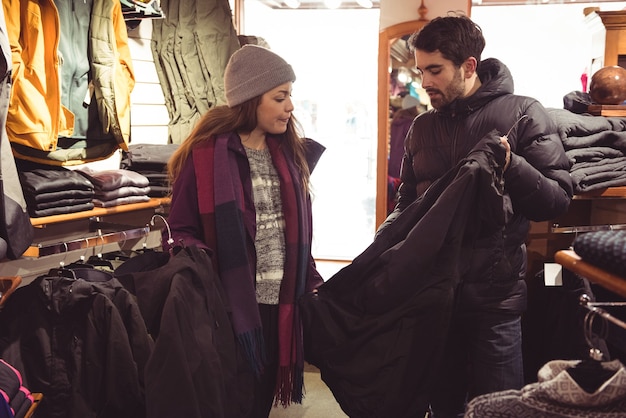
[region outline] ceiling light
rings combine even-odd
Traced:
[[[356,0],[356,1],[361,7],[366,8],[368,9],[373,7],[373,2],[370,0]]]
[[[285,5],[290,8],[295,9],[299,8],[300,4],[301,4],[299,0],[284,0]]]
[[[413,79],[410,72],[406,67],[402,66],[398,68],[397,78],[400,83],[405,85],[410,83],[414,80]]]

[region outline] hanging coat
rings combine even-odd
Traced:
[[[126,25],[119,1],[94,0],[90,8],[80,7],[83,16],[89,13],[89,31],[84,56],[72,56],[67,53],[67,48],[61,48],[61,25],[68,33],[67,25],[76,24],[72,29],[79,31],[84,30],[84,25],[73,21],[73,12],[61,9],[64,19],[61,24],[59,11],[53,0],[31,1],[3,1],[12,54],[14,87],[12,92],[7,123],[7,133],[16,157],[38,163],[53,165],[75,165],[108,158],[119,148],[127,151],[130,140],[130,95],[135,83]],[[87,129],[79,122],[80,132],[76,131],[76,115],[63,103],[62,96],[82,89],[93,92],[87,97],[88,115],[81,116],[90,118]],[[69,86],[63,84],[63,65],[67,59],[68,73],[82,59],[88,60],[91,84],[89,89],[71,84],[80,80],[65,80]],[[81,42],[77,41],[73,52],[80,52]],[[82,77],[79,83],[87,83],[87,77]]]
[[[57,52],[60,36],[58,12],[52,0],[40,1],[3,1],[3,5],[12,55],[13,73],[13,86],[7,122],[7,131],[10,142],[43,151],[51,151],[56,148],[59,135],[71,135],[74,123],[74,115],[61,104],[61,90],[59,72],[60,64]]]
[[[6,130],[6,123],[12,84],[11,72],[12,68],[11,53],[4,16],[4,9],[0,9],[0,66],[1,70],[0,75],[0,259],[7,257],[11,259],[18,259],[31,244],[34,234],[34,229],[31,224],[24,195],[21,186],[15,162]]]
[[[129,341],[138,341],[139,335],[129,337],[128,330],[142,328],[129,326],[132,319],[127,313],[137,310],[128,306],[121,310],[117,308],[110,291],[102,291],[97,283],[58,275],[46,274],[38,277],[28,285],[20,287],[13,293],[0,313],[0,356],[21,372],[25,386],[34,392],[42,392],[43,398],[37,409],[37,416],[52,418],[145,418],[145,404],[137,362],[137,347]],[[126,304],[137,303],[131,298],[126,297],[125,301],[117,300]]]
[[[170,257],[169,253],[147,252],[132,258],[116,269],[115,274],[123,285],[136,296],[140,310],[150,333],[155,339],[155,346],[145,370],[147,417],[154,418],[184,417],[189,418],[232,418],[248,416],[250,399],[244,397],[245,389],[238,386],[237,375],[236,341],[232,331],[225,294],[207,253],[195,246],[187,246]]]

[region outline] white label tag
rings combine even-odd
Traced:
[[[94,92],[95,88],[93,81],[89,81],[88,87],[83,103],[83,107],[87,108],[90,104],[92,96]]]
[[[562,265],[555,263],[544,263],[544,282],[545,286],[562,286]]]

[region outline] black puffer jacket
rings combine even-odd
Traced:
[[[508,135],[512,152],[510,166],[504,174],[506,223],[503,249],[501,236],[485,236],[475,243],[473,251],[465,259],[466,264],[461,266],[463,273],[463,302],[467,308],[493,309],[519,312],[525,308],[525,288],[523,280],[526,265],[525,242],[531,221],[541,221],[551,219],[567,211],[573,192],[573,185],[569,173],[569,162],[566,156],[554,122],[538,100],[513,94],[513,79],[507,67],[497,59],[486,59],[479,64],[478,73],[482,85],[472,96],[457,100],[443,108],[423,113],[416,118],[407,138],[398,204],[381,229],[419,196],[435,181],[456,165],[487,134]],[[505,259],[511,266],[506,269],[493,269],[494,264]],[[515,127],[516,121],[525,116]]]

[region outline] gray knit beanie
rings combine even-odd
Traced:
[[[268,49],[258,45],[246,44],[231,55],[224,74],[224,83],[227,106],[233,107],[255,97],[259,96],[278,86],[287,82],[296,80],[295,74],[291,66],[282,58]]]

